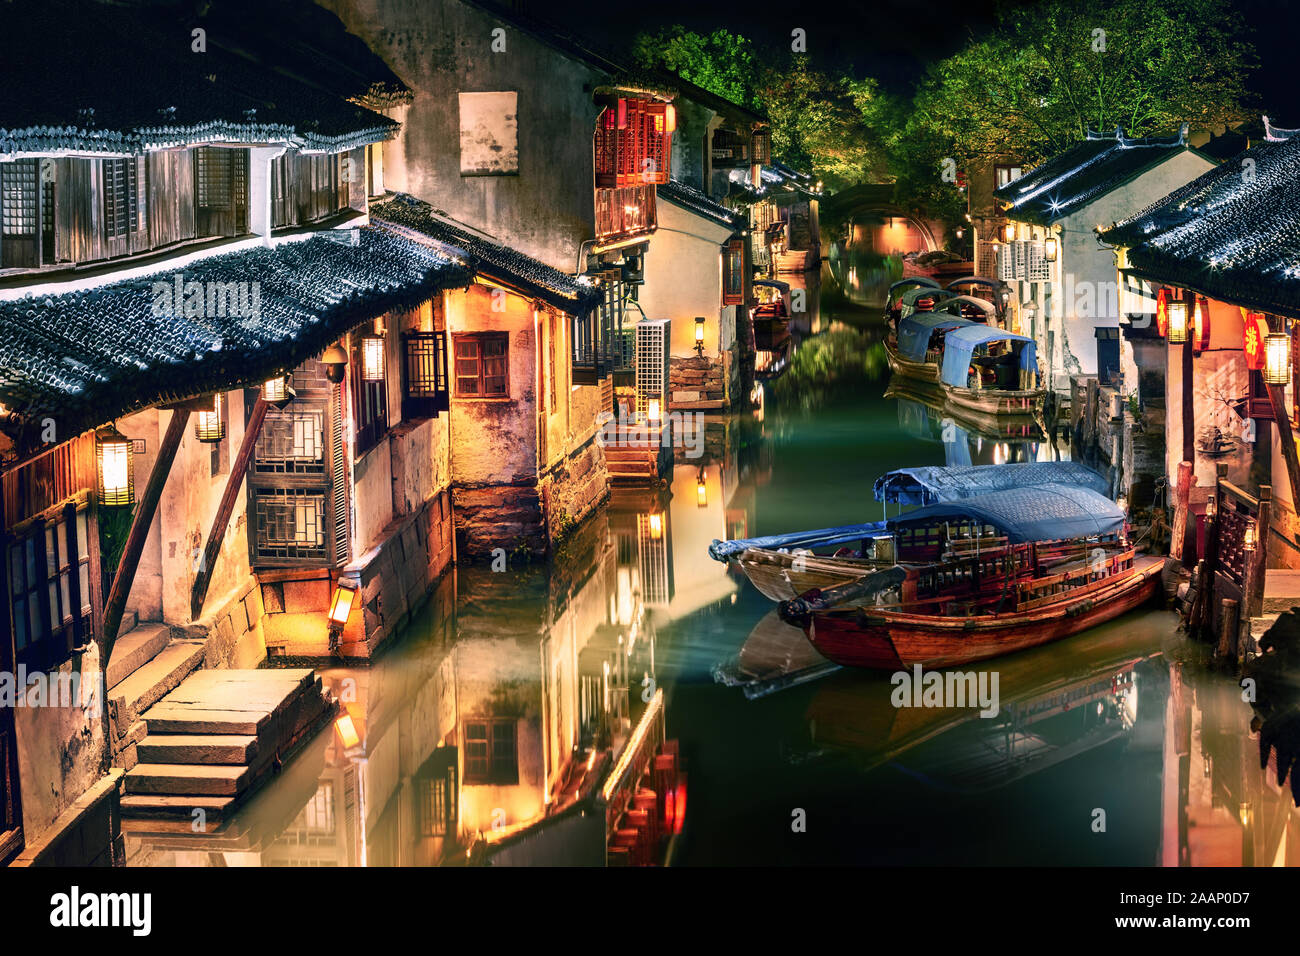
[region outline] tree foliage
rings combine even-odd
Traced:
[[[1120,125],[1130,137],[1176,131],[1184,121],[1199,129],[1216,129],[1248,117],[1246,80],[1256,61],[1239,16],[1222,0],[1051,0],[1005,13],[992,33],[934,65],[915,97],[913,125],[949,142],[961,161],[986,160],[1008,152],[1030,163],[1060,152],[1092,130],[1109,131]]]
[[[740,106],[752,109],[759,108],[758,85],[762,71],[750,39],[720,29],[706,35],[675,26],[653,34],[640,33],[633,42],[632,56],[636,62],[645,67],[662,67],[692,83]]]

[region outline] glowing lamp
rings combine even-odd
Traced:
[[[385,372],[384,339],[377,336],[366,336],[361,339],[362,361],[362,379],[368,382],[384,382]]]
[[[657,422],[660,420],[660,400],[656,398],[650,398],[647,404],[647,417],[650,422]]]
[[[665,130],[669,133],[674,133],[676,126],[676,113],[675,108],[672,104],[668,104],[665,109]]]
[[[1045,261],[1050,263],[1057,261],[1059,250],[1059,239],[1055,237],[1049,237],[1045,240],[1044,251],[1044,255]]]
[[[1168,331],[1168,343],[1178,345],[1186,343],[1188,338],[1188,327],[1187,302],[1181,299],[1175,299],[1167,303]]]
[[[352,582],[340,579],[334,591],[328,615],[329,636],[331,647],[335,646],[348,620],[357,595],[357,585]]]
[[[705,326],[705,317],[698,315],[695,319],[694,337],[696,353],[701,356],[704,348]]]
[[[964,230],[960,227],[955,230],[955,237],[959,240],[963,239],[964,234]]]
[[[697,493],[697,507],[702,508],[707,507],[707,493],[706,478],[702,471],[697,478],[696,495]]]
[[[1003,240],[1008,243],[1014,241],[1016,233],[1016,227],[1014,223],[1007,222],[1003,227],[1002,232]]]
[[[295,397],[296,393],[291,384],[291,377],[286,375],[273,378],[266,381],[262,389],[262,397],[267,403],[281,407],[285,405]]]
[[[1192,325],[1193,325],[1193,346],[1196,351],[1201,351],[1209,346],[1211,325],[1207,298],[1201,296],[1196,298],[1194,305]]]
[[[132,505],[135,500],[134,483],[133,442],[110,425],[106,425],[96,431],[96,457],[99,505],[109,507],[120,507]]]
[[[657,541],[661,539],[663,532],[662,515],[658,513],[649,515],[648,520],[650,538]]]
[[[196,416],[195,433],[197,439],[201,442],[211,444],[218,443],[224,439],[226,432],[226,427],[222,417],[223,401],[223,396],[221,392],[216,392],[213,396],[212,409],[199,411]]]
[[[1265,365],[1263,372],[1266,383],[1273,385],[1286,385],[1290,379],[1292,359],[1291,354],[1291,337],[1286,333],[1268,333],[1265,342]]]
[[[335,721],[335,728],[345,749],[350,749],[359,745],[361,741],[353,720],[350,714],[345,713]]]
[[[1253,520],[1249,520],[1246,524],[1243,537],[1243,546],[1244,550],[1252,552],[1257,549],[1258,541],[1257,523]]]
[[[1205,514],[1207,518],[1212,519],[1217,516],[1217,499],[1215,495],[1211,495],[1207,497]]]

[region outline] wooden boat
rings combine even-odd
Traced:
[[[1039,385],[1035,342],[1028,337],[987,326],[972,324],[951,330],[944,336],[939,381],[947,402],[952,406],[983,414],[994,415],[1014,414],[1042,418],[1047,390]]]
[[[886,522],[897,538],[900,565],[827,590],[813,589],[778,606],[783,621],[802,627],[817,650],[832,661],[848,666],[894,669],[907,666],[948,667],[977,661],[1071,636],[1142,605],[1156,593],[1163,559],[1138,555],[1127,545],[1124,517],[1115,504],[1089,488],[1048,483],[1038,487],[1016,487],[920,508]],[[1004,541],[984,546],[990,532],[1004,536]]]
[[[939,283],[931,278],[922,276],[910,276],[890,284],[887,294],[884,311],[884,317],[887,324],[893,325],[900,316],[902,294],[916,288],[941,289]]]
[[[1131,550],[1108,557],[1102,575],[1093,581],[1088,567],[1048,577],[1048,585],[1031,580],[1019,583],[1014,606],[1001,612],[964,614],[960,611],[981,610],[978,600],[940,602],[927,597],[901,601],[896,608],[846,606],[833,608],[809,615],[805,632],[814,647],[831,661],[847,666],[895,670],[916,665],[933,668],[958,666],[1029,648],[1077,634],[1145,604],[1156,594],[1164,559],[1158,556],[1138,556]],[[1063,590],[1040,595],[1038,587],[1051,588],[1061,583]],[[919,571],[903,588],[921,579]],[[782,617],[790,623],[802,623],[802,619]]]
[[[949,403],[938,383],[929,384],[896,374],[887,386],[883,397],[900,401],[900,425],[920,437],[943,441],[947,422],[971,436],[977,436],[989,442],[1031,443],[1046,440],[1048,432],[1045,421],[1031,414],[992,414]],[[920,410],[903,404],[910,402],[920,406]]]

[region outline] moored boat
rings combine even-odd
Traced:
[[[1014,414],[1041,417],[1048,391],[1038,385],[1038,367],[1034,340],[1026,336],[983,325],[972,324],[947,331],[943,340],[939,382],[949,404],[974,412],[996,415]]]
[[[848,666],[891,669],[910,666],[949,667],[981,660],[1065,638],[1140,606],[1155,595],[1163,559],[1137,554],[1127,543],[1124,515],[1114,503],[1089,488],[1049,484],[1036,487],[1020,487],[924,507],[887,522],[897,537],[900,562],[907,556],[923,559],[825,590],[813,589],[778,606],[782,619],[803,628],[813,646],[830,660]],[[978,542],[973,546],[957,547],[964,541]],[[992,536],[993,546],[980,546]]]

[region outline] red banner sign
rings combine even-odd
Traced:
[[[1243,318],[1243,350],[1248,370],[1259,371],[1264,369],[1266,363],[1265,342],[1269,329],[1264,315],[1256,312],[1247,312]]]

